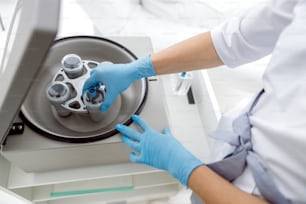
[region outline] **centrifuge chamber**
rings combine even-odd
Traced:
[[[147,93],[149,92],[147,79],[142,79],[135,82],[125,91],[119,95],[107,111],[103,112],[97,110],[97,114],[103,115],[100,121],[92,121],[89,116],[82,98],[82,90],[85,80],[89,78],[90,72],[96,68],[100,62],[125,63],[135,60],[136,56],[126,48],[116,42],[103,38],[87,36],[76,36],[59,39],[55,41],[49,51],[46,59],[41,68],[39,73],[22,105],[20,115],[23,121],[31,128],[42,135],[58,141],[77,143],[83,143],[96,141],[110,137],[116,134],[115,125],[119,123],[130,125],[131,121],[131,115],[140,113],[146,102]],[[72,114],[62,117],[52,107],[46,95],[46,91],[51,81],[56,82],[62,82],[69,85],[72,97],[62,106]],[[77,54],[83,61],[83,69],[81,76],[69,78],[61,66],[62,57],[72,53]]]
[[[7,58],[15,63],[7,63],[5,73],[14,77],[8,78],[7,91],[2,107],[9,107],[8,111],[1,109],[1,117],[8,113],[12,117],[14,116],[13,120],[7,120],[8,124],[3,136],[1,154],[13,164],[25,171],[32,172],[48,171],[89,166],[118,164],[119,163],[129,163],[129,155],[130,149],[122,142],[119,134],[113,127],[118,123],[123,123],[136,128],[131,120],[131,114],[138,114],[156,129],[161,131],[168,124],[163,102],[163,91],[158,77],[139,80],[134,83],[115,100],[116,111],[111,111],[102,122],[93,122],[86,116],[73,113],[67,117],[58,117],[48,100],[46,94],[47,87],[61,68],[60,63],[63,56],[73,53],[78,55],[84,60],[95,62],[127,63],[151,53],[152,49],[150,38],[144,37],[115,37],[103,38],[96,36],[75,36],[54,40],[56,29],[44,30],[44,32],[32,32],[38,29],[35,25],[26,27],[30,22],[42,17],[33,15],[26,18],[19,18],[17,28],[25,27],[32,41],[23,42],[24,38],[17,35],[12,41],[15,46],[17,40],[22,41],[24,47],[12,46]],[[36,13],[44,15],[37,6],[23,8],[22,12],[27,14]],[[46,19],[57,19],[58,12],[54,12]],[[32,49],[39,47],[39,54],[28,52]],[[86,77],[75,86],[81,89]],[[23,84],[23,92],[17,91],[13,87],[22,87]],[[40,4],[38,0],[29,0],[34,5]],[[14,61],[16,53],[23,57]],[[43,38],[46,33],[54,38]],[[74,90],[76,96],[81,90]],[[32,68],[31,74],[24,76]],[[34,40],[42,39],[43,43]],[[84,76],[90,76],[88,71]],[[2,74],[1,79],[7,78]],[[20,126],[23,131],[18,131]],[[13,97],[18,94],[18,98]]]

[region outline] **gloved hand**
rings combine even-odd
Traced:
[[[197,167],[203,164],[203,163],[192,155],[189,151],[185,149],[183,145],[176,140],[171,134],[168,128],[165,128],[162,133],[160,133],[153,129],[142,119],[138,115],[133,115],[132,118],[135,123],[143,130],[140,132],[121,124],[116,125],[117,130],[122,133],[122,141],[126,144],[132,149],[140,154],[135,154],[135,152],[131,152],[130,157],[130,161],[138,163],[143,163],[151,166],[157,168],[169,171],[169,173],[180,181],[183,185],[187,186],[189,177],[192,171]]]
[[[104,101],[101,107],[101,111],[106,111],[113,102],[118,95],[125,90],[136,80],[140,79],[144,77],[155,76],[155,71],[152,62],[149,56],[137,60],[126,64],[101,64],[97,67],[91,71],[90,76],[85,82],[83,89],[83,95],[85,91],[92,87],[96,86],[96,84],[101,83],[105,85],[106,89],[106,93]]]

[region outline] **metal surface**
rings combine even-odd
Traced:
[[[43,135],[58,140],[68,142],[91,142],[109,137],[117,133],[114,128],[117,123],[130,124],[132,115],[140,112],[146,98],[147,88],[147,84],[146,79],[139,80],[134,83],[118,97],[109,109],[104,113],[104,117],[99,121],[93,122],[87,114],[77,114],[87,112],[84,104],[81,98],[83,84],[88,77],[93,63],[96,67],[96,62],[100,62],[107,61],[115,63],[127,63],[135,60],[135,56],[124,47],[112,41],[96,37],[80,36],[61,39],[55,42],[51,48],[47,57],[46,61],[41,68],[40,72],[24,102],[21,109],[24,117],[29,126]],[[60,74],[63,82],[70,84],[70,88],[74,90],[74,96],[65,103],[64,107],[74,113],[67,117],[60,117],[51,106],[46,96],[45,91],[51,81],[56,81]],[[86,69],[84,74],[77,79],[70,79],[61,68],[61,58],[70,53],[74,53],[78,55],[83,59],[89,59],[83,64]]]
[[[52,77],[51,84],[57,82],[62,82],[68,85],[69,85],[70,93],[70,97],[62,103],[63,108],[75,113],[87,113],[86,107],[82,99],[82,91],[83,85],[86,80],[90,75],[90,71],[94,68],[98,66],[99,62],[90,60],[84,60],[80,63],[82,63],[81,67],[84,69],[79,73],[75,73],[78,75],[71,75],[71,73],[67,73],[65,69],[65,68],[60,67],[56,67],[57,63],[56,61],[54,66],[50,66],[50,68],[58,70],[53,77],[51,76]],[[47,77],[49,76],[44,76]]]
[[[63,61],[65,60],[62,60],[62,65],[61,67],[57,67],[58,70],[53,77],[51,83],[52,84],[60,82],[65,83],[68,87],[70,93],[69,94],[69,98],[66,100],[61,102],[62,107],[65,109],[75,113],[87,113],[86,106],[83,99],[82,98],[82,91],[84,82],[89,78],[91,70],[95,68],[99,65],[100,62],[89,60],[84,60],[80,61],[81,65],[77,67],[77,71],[71,71],[67,72],[67,66],[63,67],[64,62]],[[69,54],[62,58],[64,59],[71,54]],[[53,68],[56,69],[56,67]]]
[[[47,87],[46,94],[49,101],[56,110],[56,113],[60,115],[62,117],[66,117],[72,114],[71,113],[69,110],[62,106],[62,104],[63,104],[70,98],[71,92],[67,84],[61,81],[56,81],[54,82],[53,82]]]

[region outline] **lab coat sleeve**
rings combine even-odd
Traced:
[[[235,67],[261,58],[271,53],[276,43],[281,32],[291,21],[293,17],[293,10],[298,0],[269,0],[271,1],[262,2],[255,6],[249,9],[238,17],[234,17],[228,21],[218,26],[210,32],[211,34],[214,45],[219,56],[223,63],[229,67]]]

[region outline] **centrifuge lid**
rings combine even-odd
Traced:
[[[11,124],[18,113],[25,97],[37,73],[39,68],[48,52],[49,48],[55,39],[59,22],[60,0],[19,0],[17,4],[13,18],[8,35],[0,69],[0,85],[1,89],[0,94],[0,139],[1,145],[9,131]]]

